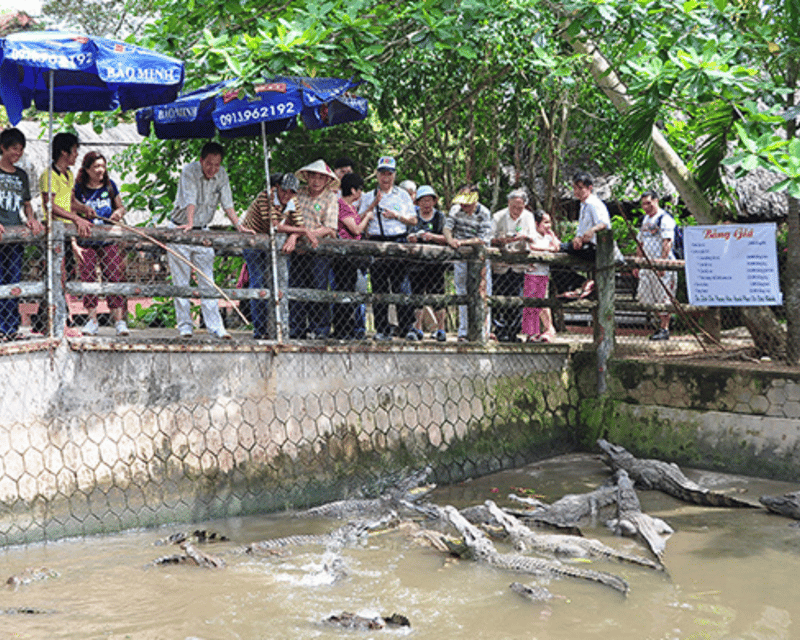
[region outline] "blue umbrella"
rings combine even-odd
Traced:
[[[140,134],[148,136],[152,128],[157,138],[166,139],[211,138],[218,131],[221,137],[230,138],[258,135],[262,133],[278,133],[295,128],[299,116],[307,128],[316,129],[366,118],[368,109],[367,100],[348,93],[361,82],[334,78],[310,78],[287,76],[280,76],[254,85],[254,97],[239,98],[233,90],[236,84],[234,80],[217,83],[183,95],[173,102],[139,110],[136,114],[137,128]]]
[[[37,109],[62,112],[114,110],[118,107],[127,110],[174,100],[180,91],[184,78],[184,66],[181,61],[128,43],[103,38],[56,31],[13,33],[0,41],[0,97],[12,124],[19,123],[24,109],[33,103]]]
[[[181,90],[184,78],[184,64],[179,60],[127,43],[104,38],[56,31],[34,31],[11,34],[0,41],[0,100],[5,106],[9,120],[16,125],[21,119],[23,110],[33,104],[40,110],[49,110],[49,139],[52,140],[53,112],[128,110],[173,100]],[[48,287],[48,309],[51,337],[54,331],[52,287]],[[48,272],[52,274],[52,225],[48,224]],[[48,143],[48,167],[52,164],[51,147]]]

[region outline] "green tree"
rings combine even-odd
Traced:
[[[152,0],[83,0],[76,2],[69,0],[48,0],[42,4],[42,16],[45,23],[51,28],[71,29],[82,33],[113,38],[126,38],[139,33],[146,22],[155,18]]]

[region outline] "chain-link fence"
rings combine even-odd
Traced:
[[[209,309],[221,308],[223,326],[240,337],[289,343],[315,341],[491,342],[587,341],[594,332],[598,295],[595,266],[561,254],[521,254],[481,248],[459,249],[430,245],[331,240],[314,249],[300,244],[290,253],[284,252],[285,236],[278,235],[273,246],[267,238],[217,232],[191,234],[165,229],[96,230],[91,239],[76,238],[71,226],[57,226],[49,259],[46,238],[10,227],[0,242],[2,315],[0,329],[5,341],[34,339],[44,335],[93,336],[180,337],[181,331],[173,298],[185,296],[192,328],[208,329],[214,335],[228,335],[214,325],[207,327]],[[650,350],[659,355],[695,353],[705,345],[741,348],[753,346],[741,308],[734,307],[701,308],[687,305],[683,261],[655,261],[631,258],[616,263],[613,296],[616,343],[632,353]],[[201,254],[207,266],[199,270],[175,254],[176,245],[184,246],[190,260]],[[184,280],[176,286],[172,271],[184,270]]]

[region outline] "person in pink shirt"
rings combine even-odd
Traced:
[[[362,217],[354,206],[362,196],[364,181],[358,173],[345,173],[341,181],[341,189],[342,195],[339,199],[338,235],[339,239],[359,240],[374,215],[374,209],[367,210]],[[365,334],[364,318],[358,311],[359,303],[348,303],[334,304],[332,317],[333,337],[340,340],[362,339]],[[365,266],[361,258],[342,256],[336,258],[333,262],[335,289],[339,291],[355,292],[359,267]]]
[[[527,342],[550,342],[555,335],[550,308],[542,308],[525,307],[523,311],[522,324],[522,332],[527,335]],[[530,250],[556,252],[560,250],[560,241],[552,230],[552,222],[549,214],[538,209],[534,214],[536,225],[536,233],[529,244]],[[523,288],[523,297],[546,298],[549,279],[549,266],[545,263],[534,263],[525,273]]]

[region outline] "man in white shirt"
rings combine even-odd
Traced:
[[[208,142],[202,147],[200,159],[185,166],[182,170],[175,203],[170,219],[170,226],[181,231],[205,230],[214,217],[217,206],[221,206],[238,232],[255,233],[243,228],[235,211],[227,172],[221,165],[224,155],[224,148],[217,142]],[[203,292],[209,293],[214,291],[213,269],[215,254],[213,247],[173,243],[168,245],[171,250],[184,258],[189,264],[172,253],[166,254],[174,286],[188,286],[193,268],[204,275],[197,277],[198,288]],[[203,319],[209,334],[220,339],[231,339],[222,321],[217,298],[202,298],[201,305]],[[190,301],[185,298],[174,298],[177,328],[182,338],[190,338],[194,332],[190,311]]]
[[[657,195],[652,190],[642,194],[640,202],[645,213],[638,237],[636,256],[652,259],[675,260],[672,250],[676,223],[672,216],[660,208]],[[677,286],[677,272],[673,271],[645,269],[636,269],[633,274],[639,277],[637,292],[637,300],[644,304],[670,304],[674,298]],[[650,340],[669,340],[670,312],[660,312],[660,329],[650,336]]]
[[[596,232],[611,228],[610,215],[604,203],[593,192],[593,177],[588,172],[580,171],[575,173],[572,180],[573,184],[573,194],[580,202],[579,218],[575,236],[572,240],[561,244],[561,251],[578,257],[594,265],[596,260]],[[571,299],[588,297],[594,290],[595,282],[591,276],[586,279],[581,288],[561,295]],[[621,256],[615,245],[615,255]]]
[[[359,212],[362,216],[368,211],[374,210],[375,214],[368,224],[366,235],[369,240],[396,242],[407,242],[408,228],[416,223],[417,219],[413,202],[407,192],[394,184],[396,172],[396,162],[393,157],[385,156],[379,159],[377,167],[378,188],[362,194]],[[370,274],[373,293],[411,293],[406,266],[399,260],[376,259],[370,269]],[[377,302],[373,305],[375,320],[375,340],[381,341],[391,340],[393,331],[389,323],[387,303]],[[398,333],[410,340],[418,340],[419,336],[414,329],[414,310],[411,305],[397,305]]]
[[[562,244],[562,251],[578,256],[592,263],[595,263],[596,245],[596,233],[604,229],[611,228],[610,215],[605,205],[593,192],[593,177],[587,172],[579,171],[573,177],[573,194],[580,202],[579,220],[575,236],[571,241]]]
[[[508,206],[493,215],[492,226],[493,236],[491,244],[505,251],[520,252],[527,252],[528,244],[536,234],[534,216],[526,207],[528,200],[527,192],[523,189],[516,189],[508,194]],[[512,265],[493,260],[492,267],[493,295],[501,296],[522,296],[526,264]],[[521,328],[522,309],[517,307],[504,308],[500,307],[494,310],[493,317],[496,337],[501,342],[518,342]]]

